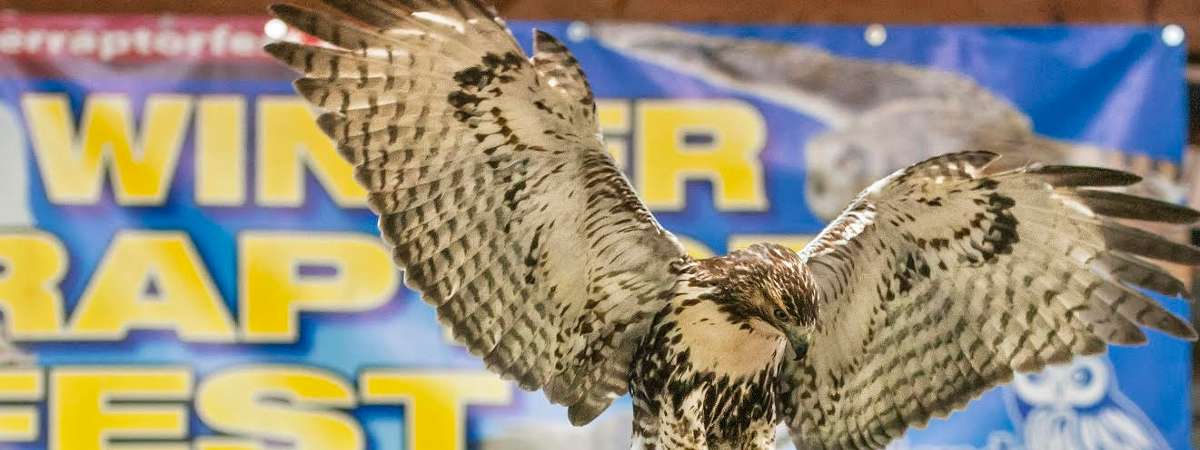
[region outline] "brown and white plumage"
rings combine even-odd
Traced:
[[[336,18],[290,6],[276,6],[271,11],[290,24],[341,48],[335,49],[284,43],[271,44],[267,51],[305,74],[295,85],[301,94],[326,111],[318,121],[356,168],[357,179],[369,190],[369,207],[380,215],[380,230],[405,274],[406,284],[420,292],[454,336],[495,371],[514,379],[527,389],[542,388],[552,401],[569,406],[572,422],[587,422],[627,389],[627,370],[635,345],[676,280],[669,269],[684,252],[643,207],[597,138],[593,99],[581,72],[562,46],[547,34],[538,34],[537,51],[530,62],[492,10],[476,2],[369,2],[334,0],[327,3],[350,16]]]
[[[572,423],[587,423],[627,390],[634,398],[635,445],[653,449],[768,448],[776,422],[785,421],[803,447],[877,448],[910,427],[963,405],[980,392],[1020,371],[1103,350],[1105,342],[1138,343],[1142,325],[1192,339],[1194,332],[1132,286],[1182,296],[1183,285],[1137,255],[1190,264],[1200,263],[1200,252],[1118,224],[1104,216],[1183,223],[1196,219],[1194,210],[1090,188],[1133,183],[1136,176],[1100,169],[1037,166],[989,174],[990,152],[952,154],[917,164],[875,184],[801,254],[769,243],[704,261],[689,259],[672,236],[656,223],[601,146],[590,89],[574,58],[552,36],[537,33],[533,58],[527,60],[499,18],[479,1],[327,0],[340,16],[288,6],[272,7],[278,18],[333,45],[270,44],[267,51],[302,73],[297,92],[325,111],[317,120],[354,167],[407,284],[420,292],[457,339],[494,370],[568,408]]]
[[[819,319],[810,339],[811,354],[802,363],[786,362],[782,387],[792,401],[782,401],[783,415],[797,440],[812,448],[880,448],[908,428],[948,414],[992,386],[1008,381],[1015,371],[1028,372],[1081,355],[1103,352],[1106,343],[1143,344],[1142,325],[1190,340],[1197,336],[1190,326],[1139,291],[1138,287],[1177,297],[1186,294],[1182,283],[1139,256],[1192,265],[1200,263],[1200,251],[1116,222],[1113,217],[1180,223],[1194,222],[1197,212],[1175,205],[1092,188],[1132,185],[1138,177],[1107,169],[1036,165],[989,175],[986,167],[997,155],[971,151],[934,158],[901,171],[873,185],[801,253],[818,284]]]

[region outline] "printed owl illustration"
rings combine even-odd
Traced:
[[[1166,450],[1170,448],[1163,436],[1137,405],[1120,391],[1112,365],[1105,357],[1087,356],[1074,359],[1069,363],[1049,366],[1041,372],[1017,374],[1010,385],[1001,390],[1009,417],[1016,431],[994,430],[988,437],[985,445],[977,449],[969,446],[913,445],[901,440],[890,446],[889,450]]]
[[[1166,450],[1170,448],[1161,434],[1136,405],[1122,394],[1118,387],[1115,372],[1106,358],[1094,356],[1074,359],[1069,365],[1051,366],[1041,373],[1016,375],[1006,397],[1013,420],[1017,425],[1026,450],[1064,449],[1069,450]]]
[[[1147,178],[1136,192],[1169,201],[1181,201],[1186,190],[1173,180],[1177,169],[1167,161],[1153,161],[1118,151],[1036,135],[1031,119],[1012,103],[961,74],[929,68],[837,56],[814,47],[744,38],[712,36],[664,25],[646,24],[594,23],[589,30],[600,44],[645,62],[778,103],[823,122],[828,128],[805,142],[805,160],[808,168],[805,194],[808,205],[819,218],[832,221],[863,188],[895,170],[929,157],[966,148],[991,149],[1005,156],[1006,165],[1038,161],[1046,163],[1091,165],[1130,170]]]
[[[882,448],[909,428],[955,411],[988,388],[1054,363],[1103,352],[1107,343],[1135,345],[1145,342],[1144,326],[1187,340],[1196,338],[1194,329],[1136,288],[1184,296],[1184,285],[1142,257],[1198,265],[1200,251],[1113,220],[1117,218],[1181,224],[1193,223],[1200,213],[1169,203],[1101,189],[1135,184],[1140,177],[1111,169],[1036,164],[996,165],[999,154],[979,149],[936,156],[894,172],[870,185],[802,251],[761,243],[720,257],[693,259],[642,203],[603,145],[596,118],[595,99],[578,61],[552,35],[537,32],[529,58],[494,10],[479,0],[327,0],[331,13],[283,5],[271,8],[276,17],[329,45],[272,42],[266,51],[301,74],[295,89],[322,112],[316,121],[352,165],[408,287],[418,291],[455,338],[490,369],[564,407],[571,424],[588,424],[626,392],[632,396],[632,446],[641,449],[771,449],[778,424],[785,423],[799,448]]]

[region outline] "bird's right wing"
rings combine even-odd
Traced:
[[[1200,265],[1200,249],[1171,242],[1145,231],[1117,222],[1115,218],[1182,224],[1194,222],[1200,213],[1177,205],[1094,188],[1129,185],[1139,180],[1133,174],[1097,168],[1034,165],[995,173],[987,167],[998,155],[982,151],[939,156],[903,169],[873,185],[800,253],[817,283],[818,318],[805,359],[785,362],[781,387],[781,414],[801,448],[881,449],[907,429],[960,408],[987,389],[1010,379],[1015,372],[1028,372],[1081,355],[1103,352],[1107,343],[1138,344],[1146,341],[1142,325],[1190,340],[1197,336],[1188,323],[1167,311],[1138,288],[1173,296],[1186,296],[1185,285],[1142,257],[1191,265]]]
[[[344,15],[336,16],[284,5],[271,9],[283,21],[339,48],[281,43],[269,44],[267,51],[303,74],[296,90],[325,112],[318,121],[354,166],[357,179],[369,192],[369,206],[380,215],[379,229],[405,273],[405,284],[421,292],[424,300],[437,308],[439,320],[489,368],[515,380],[526,389],[542,388],[551,401],[568,406],[572,423],[587,423],[627,390],[628,370],[637,343],[676,282],[676,263],[685,258],[683,249],[651,216],[605,150],[598,135],[592,94],[575,59],[552,36],[537,34],[533,59],[527,59],[501,20],[478,0],[398,1],[325,0]]]
[[[933,101],[1010,114],[1014,123],[1027,123],[1028,119],[1009,102],[996,96],[966,76],[942,70],[839,56],[816,47],[755,39],[707,35],[666,25],[650,24],[595,23],[590,31],[602,45],[642,61],[693,76],[714,85],[741,90],[769,101],[784,104],[838,129],[868,112],[889,103],[901,101]]]

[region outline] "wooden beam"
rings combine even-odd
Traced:
[[[1085,0],[855,0],[740,0],[734,7],[726,0],[583,0],[573,1],[551,0],[494,0],[509,19],[552,20],[603,20],[762,23],[968,23],[1027,25],[1061,23],[1176,23],[1184,27],[1191,37],[1189,44],[1192,52],[1200,52],[1200,0],[1135,0],[1113,1]],[[0,8],[35,13],[126,14],[163,14],[260,15],[276,0],[103,0],[0,0]],[[319,4],[318,0],[289,0],[293,3],[310,6]]]
[[[1190,51],[1194,54],[1200,53],[1200,0],[1161,0],[1152,12],[1152,22],[1165,24],[1173,23],[1182,26],[1185,30]]]

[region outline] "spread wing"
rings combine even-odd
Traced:
[[[902,170],[870,187],[802,252],[819,286],[819,317],[806,360],[787,362],[783,372],[781,412],[800,448],[881,448],[912,426],[922,426],[932,417],[944,417],[987,389],[1012,378],[1014,371],[1029,372],[1082,355],[1104,352],[1106,343],[1137,344],[1145,342],[1141,325],[1191,340],[1197,336],[1188,324],[1146,296],[1138,287],[1172,296],[1185,296],[1184,284],[1140,257],[1193,265],[1200,263],[1200,251],[1117,222],[1114,218],[1176,223],[1194,222],[1198,212],[1171,204],[1093,188],[1128,185],[1138,181],[1137,176],[1107,169],[1036,165],[995,173],[984,171],[997,155],[973,151],[937,157]]]
[[[273,43],[266,50],[304,75],[296,84],[298,92],[324,111],[318,123],[336,142],[341,153],[354,164],[356,178],[369,192],[369,206],[380,216],[379,229],[405,273],[405,284],[419,291],[456,338],[491,369],[530,389],[543,388],[550,401],[569,406],[571,421],[586,424],[627,388],[627,372],[633,349],[675,281],[673,263],[685,256],[681,247],[650,215],[600,144],[591,90],[574,58],[550,35],[538,33],[533,59],[527,59],[503,23],[491,9],[474,0],[406,1],[327,0],[339,17],[284,5],[272,7],[276,17],[337,47]]]

